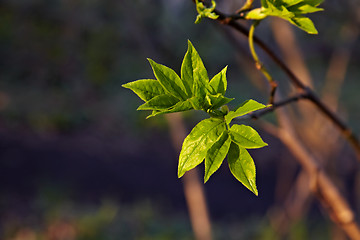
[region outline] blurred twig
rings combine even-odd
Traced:
[[[321,164],[314,155],[310,153],[298,138],[296,134],[289,118],[282,108],[277,111],[281,128],[277,129],[276,134],[285,144],[297,159],[309,176],[312,190],[327,211],[333,221],[352,239],[360,239],[360,231],[355,221],[354,214],[346,201],[325,172]],[[254,42],[267,53],[267,54],[281,69],[288,77],[290,81],[297,89],[298,95],[273,104],[273,106],[263,111],[262,115],[287,104],[301,99],[307,99],[315,105],[319,111],[323,113],[334,124],[353,147],[360,162],[360,143],[352,131],[330,108],[326,106],[309,86],[311,82],[303,83],[285,63],[262,41],[254,36]],[[235,20],[231,15],[226,15],[216,9],[215,12],[219,16],[217,21],[232,28],[246,36],[249,37],[249,31]],[[256,113],[252,113],[254,117]]]
[[[322,205],[327,211],[331,218],[350,238],[355,240],[360,239],[360,231],[355,221],[354,213],[351,209],[346,201],[326,173],[322,165],[305,147],[300,141],[293,129],[291,122],[284,109],[280,109],[276,112],[281,115],[280,127],[275,129],[270,129],[269,132],[277,136],[288,148],[297,159],[309,176],[310,182],[310,188]]]
[[[189,211],[192,227],[197,240],[212,240],[211,232],[211,228],[210,219],[208,213],[206,201],[203,186],[200,182],[198,173],[197,169],[193,169],[185,174],[183,177],[184,191]],[[181,113],[173,113],[171,114],[166,114],[166,118],[169,124],[171,137],[174,147],[179,153],[180,151],[187,132],[184,124],[182,118]]]
[[[197,240],[212,240],[210,218],[208,212],[204,190],[198,175],[199,175],[196,169],[192,171],[190,171],[183,176],[183,183],[185,199],[186,199],[191,222],[194,233]],[[149,37],[146,27],[140,19],[139,20],[140,15],[133,15],[131,21],[132,25],[131,29],[132,33],[136,37],[133,39],[139,41],[138,46],[141,46],[144,52],[151,52],[154,56],[157,52],[156,49],[157,45],[153,37]],[[172,114],[166,114],[166,118],[169,126],[172,142],[175,150],[180,152],[183,140],[186,138],[187,132],[180,113],[174,113]],[[126,7],[131,10],[128,12],[134,12],[135,10],[133,4],[128,4]]]

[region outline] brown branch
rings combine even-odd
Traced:
[[[291,103],[299,101],[299,100],[308,98],[309,96],[307,92],[302,92],[304,93],[299,93],[296,95],[288,98],[284,100],[279,101],[264,109],[263,109],[244,115],[244,118],[250,118],[257,119],[263,116],[264,115],[274,111],[278,108],[286,105]]]
[[[204,190],[204,188],[199,179],[199,174],[197,169],[193,169],[185,174],[183,178],[184,193],[187,204],[191,222],[195,237],[198,240],[211,240],[212,238],[210,217],[209,216]],[[166,114],[166,118],[169,125],[172,142],[174,147],[176,151],[180,152],[182,145],[187,133],[181,114],[182,113],[174,113],[170,114]]]
[[[289,79],[293,84],[299,91],[306,91],[308,95],[307,99],[308,99],[330,120],[334,123],[334,124],[340,131],[344,137],[352,146],[355,151],[357,159],[360,161],[360,143],[353,131],[351,130],[343,120],[328,108],[318,97],[315,92],[303,83],[290,69],[264,42],[255,36],[254,37],[254,41],[280,68],[289,78]],[[219,16],[217,20],[220,23],[231,27],[246,36],[249,36],[249,31],[243,26],[227,15],[217,10],[213,11]]]
[[[360,230],[356,223],[354,214],[349,205],[326,173],[320,163],[308,151],[297,138],[292,128],[288,118],[285,116],[280,123],[282,126],[278,133],[280,138],[297,158],[305,171],[309,174],[311,182],[311,188],[317,197],[329,214],[332,220],[352,239],[360,239]],[[277,103],[267,109],[263,110],[263,113],[252,113],[260,116],[277,108],[299,100],[300,99],[307,99],[317,106],[318,110],[334,123],[343,135],[352,145],[356,153],[358,160],[360,160],[360,144],[356,137],[348,126],[320,100],[314,92],[300,80],[278,56],[263,42],[254,36],[255,43],[263,49],[269,56],[286,74],[289,78],[291,82],[298,90],[300,94]],[[223,24],[233,28],[246,36],[250,36],[248,30],[237,22],[232,18],[216,10],[215,13],[219,15],[218,21]]]
[[[309,96],[307,92],[302,92],[304,93],[299,93],[293,96],[283,100],[276,102],[269,106],[263,109],[248,113],[248,114],[235,118],[234,121],[248,119],[258,119],[263,116],[269,113],[274,112],[277,108],[285,106],[288,104],[299,101],[299,100],[308,98]]]
[[[286,130],[279,131],[279,135],[282,140],[305,168],[309,175],[312,182],[311,187],[314,193],[320,201],[325,209],[329,212],[330,216],[335,223],[342,228],[351,239],[360,239],[360,232],[355,220],[354,214],[346,201],[329,178],[322,167],[317,162],[313,157],[300,143],[295,136],[294,136]]]

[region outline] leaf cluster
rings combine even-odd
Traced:
[[[323,0],[261,0],[261,7],[252,10],[247,13],[245,17],[247,19],[261,20],[269,16],[279,17],[287,21],[305,31],[310,34],[316,34],[318,33],[311,19],[303,15],[306,14],[322,11],[324,9],[318,7]]]
[[[210,114],[215,117],[223,117],[228,112],[218,109],[233,100],[233,98],[228,98],[224,96],[227,86],[226,74],[227,66],[210,80],[204,65],[198,53],[189,40],[188,43],[188,49],[184,57],[181,68],[181,77],[179,77],[175,71],[168,67],[149,59],[148,60],[153,70],[156,79],[143,79],[128,83],[122,86],[128,88],[135,92],[145,103],[138,107],[138,110],[152,110],[152,114],[147,118],[166,113],[179,112],[193,109],[198,110],[202,110]]]
[[[212,12],[214,11],[216,6],[216,2],[213,0],[211,0],[211,7],[205,7],[203,3],[201,1],[197,0],[195,0],[196,8],[196,9],[198,13],[197,17],[195,21],[195,25],[196,24],[200,23],[203,18],[217,19],[219,17],[216,13]]]
[[[211,175],[219,168],[227,155],[230,170],[235,178],[254,193],[258,194],[255,181],[256,173],[254,161],[246,149],[260,148],[267,145],[253,128],[243,125],[230,125],[231,121],[235,118],[266,107],[266,106],[253,100],[248,100],[233,111],[229,111],[227,104],[234,99],[225,97],[227,86],[226,67],[212,78],[209,79],[207,71],[198,53],[190,41],[188,41],[188,48],[182,63],[180,76],[170,68],[148,59],[156,79],[143,79],[124,84],[123,87],[130,89],[146,102],[137,108],[140,110],[149,110],[153,112],[147,117],[151,117],[162,114],[190,110],[202,110],[209,114],[210,118],[203,120],[196,125],[185,139],[179,156],[178,177],[182,177],[186,171],[190,170],[205,161],[205,169],[204,182],[207,182]]]

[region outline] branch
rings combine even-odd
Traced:
[[[360,143],[358,139],[352,130],[347,125],[343,120],[328,108],[319,98],[314,91],[304,84],[274,52],[261,40],[254,35],[253,39],[256,44],[273,60],[288,77],[292,84],[300,91],[304,91],[308,93],[307,99],[311,101],[326,117],[332,121],[335,126],[339,129],[343,136],[352,146],[355,151],[357,159],[360,161]],[[244,27],[237,22],[229,15],[227,15],[215,9],[214,11],[219,17],[215,20],[223,24],[229,26],[248,37],[250,32]]]
[[[351,239],[360,239],[360,232],[355,220],[355,217],[353,212],[346,201],[325,172],[323,168],[303,146],[289,131],[282,129],[279,132],[279,136],[283,143],[287,145],[291,152],[298,158],[299,162],[303,165],[310,176],[310,180],[312,181],[311,188],[323,206],[327,211],[332,219],[338,226],[342,228]]]
[[[184,193],[187,204],[191,222],[195,237],[198,240],[212,240],[211,224],[204,191],[204,188],[199,179],[199,174],[197,169],[193,169],[184,175],[183,179]],[[169,125],[172,142],[174,147],[176,151],[180,152],[182,144],[185,138],[187,133],[183,119],[181,113],[173,113],[171,114],[166,114],[166,118]]]
[[[237,118],[234,120],[247,119],[258,119],[263,116],[274,111],[278,108],[294,102],[296,102],[302,99],[307,99],[309,96],[308,92],[297,93],[296,95],[272,104],[272,105],[266,108],[252,112]]]
[[[331,218],[338,226],[342,228],[351,239],[360,239],[360,230],[356,223],[354,213],[351,209],[346,201],[326,173],[324,169],[318,161],[307,150],[298,140],[289,124],[289,120],[286,116],[282,122],[283,127],[278,132],[279,137],[288,147],[302,166],[310,176],[312,190],[329,214]],[[360,144],[356,137],[348,126],[320,100],[314,92],[299,79],[295,75],[283,61],[275,55],[275,53],[263,42],[254,36],[253,41],[264,50],[269,56],[286,74],[289,78],[292,84],[296,86],[300,94],[277,103],[262,112],[251,113],[251,115],[259,117],[281,106],[303,99],[307,99],[317,106],[320,111],[335,124],[343,135],[351,144],[356,152],[358,160],[360,161]],[[235,29],[241,33],[249,37],[249,31],[230,17],[223,14],[219,11],[215,9],[215,13],[219,16],[217,19],[220,23],[227,25]]]

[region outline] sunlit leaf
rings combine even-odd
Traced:
[[[216,95],[214,95],[208,94],[206,97],[206,106],[204,106],[208,109],[216,109],[228,103],[234,99],[235,98],[229,98],[225,97],[220,93]]]
[[[181,152],[180,151],[178,170],[178,177],[183,176],[185,172],[195,167],[203,161],[205,157],[207,152],[214,143],[222,133],[226,130],[226,126],[224,121],[220,119],[214,118],[210,118],[202,121],[195,126],[190,133],[184,140]]]
[[[313,23],[309,18],[305,17],[294,17],[296,18],[292,18],[290,22],[292,23],[303,30],[311,34],[317,34],[318,32],[315,27]]]
[[[226,77],[227,65],[222,71],[217,74],[211,79],[209,84],[211,88],[212,92],[210,93],[215,94],[221,93],[223,95],[225,94],[227,87],[227,81]]]
[[[245,17],[246,19],[261,20],[267,17],[268,15],[265,13],[264,13],[262,8],[257,8],[255,9],[254,9],[248,12]]]
[[[214,11],[216,6],[216,2],[213,0],[211,0],[212,6],[208,8],[204,6],[204,5],[201,1],[197,0],[195,0],[196,5],[196,9],[198,13],[197,17],[195,21],[195,24],[199,24],[203,17],[204,18],[216,19],[219,17],[216,13],[212,12]]]
[[[142,99],[142,100],[147,101],[151,99],[156,96],[160,95],[165,94],[165,91],[159,81],[152,79],[142,79],[136,81],[130,82],[122,85],[122,87],[130,89]]]
[[[148,59],[149,62],[153,70],[155,76],[160,83],[164,88],[166,92],[180,99],[181,100],[186,100],[187,96],[185,88],[180,78],[176,73],[174,70],[161,64],[159,64],[154,61],[150,59]]]
[[[227,131],[224,131],[222,134],[212,146],[208,151],[205,158],[205,169],[204,182],[206,183],[212,174],[218,170],[227,154],[228,153],[231,141]]]
[[[230,133],[231,139],[241,147],[250,149],[251,148],[261,148],[268,145],[268,144],[264,142],[256,130],[249,126],[244,125],[240,125],[234,124],[230,129]]]
[[[248,12],[245,17],[247,19],[261,20],[268,16],[272,16],[281,18],[287,21],[305,31],[310,34],[316,34],[318,33],[311,19],[304,16],[306,14],[322,11],[324,9],[316,7],[323,1],[321,0],[261,0],[262,6],[263,7],[254,9]]]
[[[256,185],[256,171],[254,162],[252,158],[246,149],[239,147],[236,143],[232,142],[228,154],[228,162],[230,170],[234,177],[257,196],[258,192]]]
[[[170,113],[179,112],[185,111],[193,109],[193,107],[189,99],[185,101],[181,101],[172,106],[167,109],[159,110],[154,110],[151,115],[150,114],[147,118],[153,117],[158,115]]]
[[[266,106],[260,103],[259,103],[254,100],[250,99],[241,104],[235,111],[230,111],[225,117],[226,123],[229,124],[234,118],[239,117],[254,111],[265,108]]]
[[[208,88],[209,88],[208,84],[209,80],[208,76],[207,71],[198,53],[190,41],[188,41],[188,49],[184,57],[181,68],[181,78],[184,83],[188,96],[189,97],[196,96],[201,97],[205,97]]]

